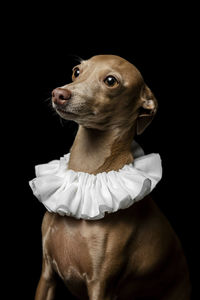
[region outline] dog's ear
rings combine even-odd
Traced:
[[[149,88],[145,85],[144,86],[141,93],[140,102],[139,112],[137,120],[137,125],[136,123],[137,129],[137,134],[140,135],[147,127],[150,124],[154,117],[156,113],[158,105],[155,97]]]

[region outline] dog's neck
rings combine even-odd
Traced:
[[[92,174],[95,174],[103,172],[107,172],[113,170],[118,170],[126,164],[133,162],[133,157],[131,153],[131,143],[133,139],[133,133],[120,134],[114,130],[102,131],[99,130],[86,128],[80,125],[76,136],[70,152],[70,158],[68,168],[75,171],[84,172]]]

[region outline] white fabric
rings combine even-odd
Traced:
[[[162,177],[162,169],[160,155],[154,153],[146,155],[137,143],[133,141],[132,149],[134,158],[134,162],[126,165],[118,171],[112,171],[100,173],[96,175],[82,172],[78,172],[68,169],[68,165],[70,153],[67,154],[59,160],[54,160],[46,164],[37,165],[35,168],[36,172],[36,178],[29,182],[34,194],[44,205],[48,211],[70,216],[80,219],[99,219],[103,218],[106,212],[110,213],[127,208],[136,202],[142,199],[151,192]]]

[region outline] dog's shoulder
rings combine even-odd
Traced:
[[[47,211],[44,216],[43,218],[41,230],[42,230],[42,235],[44,236],[46,233],[51,223],[53,218],[53,214]]]

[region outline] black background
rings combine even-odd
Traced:
[[[136,139],[144,149],[146,153],[157,152],[161,155],[163,166],[163,178],[153,193],[155,201],[169,220],[180,239],[187,259],[194,291],[198,279],[196,275],[197,261],[196,249],[197,243],[197,226],[198,220],[195,216],[198,200],[196,194],[195,170],[197,164],[195,151],[197,138],[194,134],[194,112],[196,108],[195,99],[191,97],[191,92],[194,88],[192,67],[194,66],[194,30],[188,27],[188,11],[181,17],[180,11],[167,10],[165,18],[162,9],[160,13],[155,12],[154,16],[136,10],[126,18],[128,8],[111,21],[109,14],[100,16],[97,21],[98,27],[94,26],[94,14],[87,20],[89,24],[83,28],[80,18],[74,13],[70,22],[65,22],[70,11],[66,11],[65,19],[60,18],[54,19],[54,14],[59,13],[58,8],[52,15],[46,15],[37,10],[35,15],[30,18],[25,14],[22,22],[14,22],[9,32],[6,36],[7,51],[5,78],[7,82],[6,97],[2,103],[3,133],[5,140],[5,154],[2,160],[9,164],[6,182],[9,196],[6,203],[5,215],[8,222],[4,223],[6,240],[5,247],[10,265],[8,273],[5,277],[8,284],[7,293],[13,292],[21,299],[33,299],[41,268],[41,238],[40,227],[45,209],[32,194],[28,181],[34,177],[34,166],[60,157],[68,151],[73,142],[77,127],[73,122],[61,122],[50,107],[50,102],[45,100],[51,95],[52,89],[71,81],[71,68],[77,64],[76,55],[86,59],[97,54],[114,54],[122,56],[134,64],[141,72],[147,84],[154,93],[158,101],[159,109],[154,121],[146,131]],[[67,292],[60,282],[60,290],[57,294],[57,299],[66,299]],[[139,22],[132,22],[136,15],[140,15]],[[63,22],[59,27],[58,20]],[[38,26],[38,17],[40,21]]]

